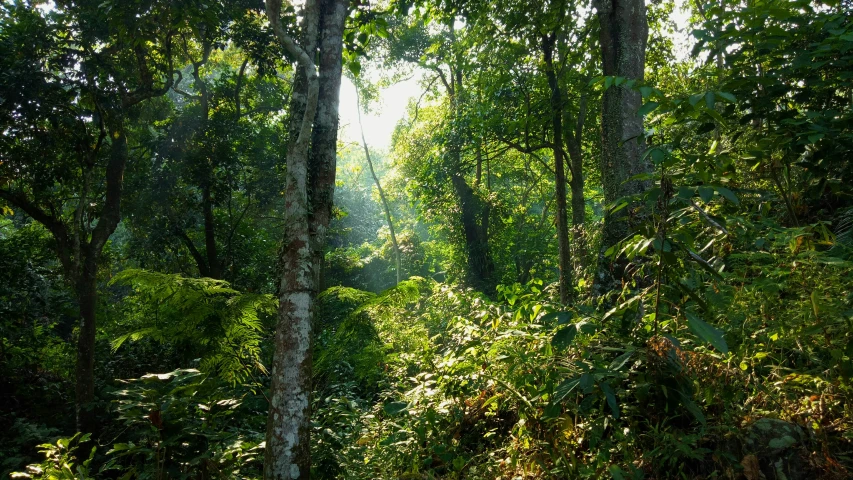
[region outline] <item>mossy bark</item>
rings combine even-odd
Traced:
[[[645,144],[642,117],[637,113],[642,103],[642,96],[638,91],[623,85],[609,87],[604,93],[602,109],[602,151],[600,167],[605,204],[609,206],[623,197],[640,193],[649,187],[648,181],[629,180],[632,176],[653,171],[650,163],[644,159]],[[595,5],[600,23],[600,39],[604,75],[639,81],[644,79],[645,55],[648,33],[646,8],[643,0],[597,0]],[[602,235],[602,246],[596,281],[600,292],[615,288],[626,280],[624,261],[611,262],[604,258],[604,252],[624,239],[641,220],[635,214],[635,208],[629,205],[615,213],[606,213]]]

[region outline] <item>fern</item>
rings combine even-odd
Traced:
[[[315,320],[317,332],[317,338],[314,345],[315,379],[320,386],[353,381],[362,394],[372,395],[384,374],[382,366],[386,361],[389,346],[379,333],[383,324],[398,322],[411,305],[421,299],[423,294],[431,289],[431,281],[418,277],[414,277],[378,294],[346,287],[332,287],[319,294]]]
[[[838,220],[835,227],[836,243],[849,247],[853,247],[853,207],[841,211],[838,216]]]
[[[146,338],[163,343],[169,342],[184,343],[198,349],[201,357],[200,368],[233,383],[242,382],[250,377],[253,370],[267,372],[260,360],[263,328],[262,316],[274,313],[278,302],[270,295],[243,293],[231,288],[227,282],[208,278],[198,279],[188,278],[175,274],[166,274],[137,269],[127,269],[112,278],[111,285],[128,285],[132,292],[124,301],[130,331],[119,336],[111,342],[114,352],[129,340],[134,342]]]

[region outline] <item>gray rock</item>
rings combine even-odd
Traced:
[[[762,472],[766,478],[780,480],[799,480],[807,478],[807,469],[802,457],[801,452],[807,437],[802,427],[792,423],[781,420],[769,418],[763,418],[756,421],[748,427],[744,441],[744,453],[754,455],[758,458]]]

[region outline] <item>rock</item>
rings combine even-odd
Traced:
[[[801,427],[795,424],[772,418],[762,418],[753,423],[748,429],[745,446],[748,453],[752,453],[759,457],[777,456],[799,444],[805,439],[805,435]]]
[[[778,419],[761,418],[748,427],[744,441],[744,473],[749,480],[764,478],[780,480],[803,480],[808,478],[806,465],[801,454],[807,437],[803,429],[798,425]],[[756,470],[755,466],[760,466],[761,477]]]

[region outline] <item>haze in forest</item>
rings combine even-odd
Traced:
[[[222,1],[16,0],[0,2],[0,476],[44,479],[600,479],[847,479],[853,470],[853,220],[853,3],[849,0],[660,1],[628,0],[386,0]]]

